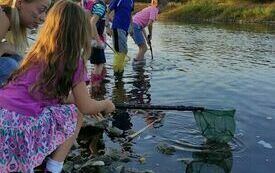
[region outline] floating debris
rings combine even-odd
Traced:
[[[153,136],[152,135],[148,135],[143,138],[146,140],[153,138]]]
[[[262,140],[258,141],[258,144],[260,144],[264,146],[265,148],[272,149],[273,148],[272,145]]]
[[[145,163],[146,158],[144,157],[140,157],[139,160],[140,163],[143,164]]]

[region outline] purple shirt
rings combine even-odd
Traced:
[[[59,104],[59,102],[57,99],[47,100],[40,99],[43,93],[35,93],[34,96],[29,93],[29,89],[32,84],[38,80],[38,74],[40,73],[41,67],[40,65],[34,65],[21,76],[16,79],[16,81],[11,82],[4,87],[0,89],[0,107],[4,108],[10,111],[14,111],[20,114],[28,116],[37,116],[42,112],[43,108],[47,106],[51,106]],[[83,81],[88,81],[87,73],[82,57],[79,61],[77,69],[73,77],[73,86]]]
[[[155,21],[157,18],[157,17],[159,10],[157,7],[153,6],[148,6],[150,7],[147,7],[137,13],[133,16],[133,23],[137,24],[143,28],[147,26],[148,26],[149,20]]]

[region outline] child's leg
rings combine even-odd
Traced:
[[[125,62],[125,58],[128,51],[127,44],[127,34],[124,30],[120,29],[114,29],[113,32],[113,40],[114,48],[116,52],[114,55],[113,68],[114,74],[117,75],[117,74],[122,75],[124,71]]]
[[[142,60],[144,59],[144,56],[146,52],[148,49],[146,44],[144,43],[142,44],[140,44],[139,47],[139,51],[135,59],[135,60],[139,60],[137,61]]]
[[[124,71],[125,61],[126,54],[124,53],[115,53],[114,55],[113,70],[115,74],[121,73],[121,75]]]
[[[93,48],[93,49],[90,59],[90,63],[94,65],[94,68],[91,73],[91,80],[92,84],[97,81],[103,78],[102,74],[104,67],[105,62],[106,64],[105,52],[104,54],[104,49],[97,48]]]
[[[93,74],[101,75],[104,67],[104,64],[94,64],[94,67]]]
[[[72,146],[78,135],[80,130],[83,123],[83,115],[78,110],[77,122],[76,129],[74,135],[69,138],[53,152],[50,158],[53,160],[60,162],[63,162],[68,154]]]
[[[142,29],[142,27],[137,24],[134,23],[134,31],[133,38],[136,45],[138,45],[139,49],[138,54],[136,56],[135,60],[140,61],[138,60],[142,60],[144,59],[144,55],[147,50],[146,42],[144,36]]]

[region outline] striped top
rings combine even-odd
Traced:
[[[94,4],[94,5],[92,9],[92,14],[95,15],[99,16],[100,18],[104,17],[106,10],[106,6],[102,3],[98,3]]]

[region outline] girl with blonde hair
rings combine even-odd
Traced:
[[[43,23],[46,13],[51,1],[49,0],[0,0],[0,19],[1,23],[0,28],[0,84],[6,81],[11,72],[15,70],[20,62],[22,58],[21,58],[27,46],[27,28],[32,29],[37,28],[39,24]]]
[[[82,124],[82,114],[86,114],[93,115],[97,118],[104,118],[100,115],[95,115],[101,112],[109,113],[113,111],[115,107],[110,100],[97,101],[89,97],[89,93],[85,83],[88,79],[85,64],[90,54],[90,49],[91,31],[88,14],[78,5],[72,1],[60,0],[52,7],[47,16],[46,20],[39,33],[36,41],[26,56],[18,69],[13,73],[6,84],[0,90],[0,141],[1,145],[0,156],[1,160],[0,165],[0,172],[33,172],[33,168],[41,164],[45,157],[49,155],[46,166],[47,171],[54,173],[59,173],[62,169],[64,161],[73,143],[77,137]]]

